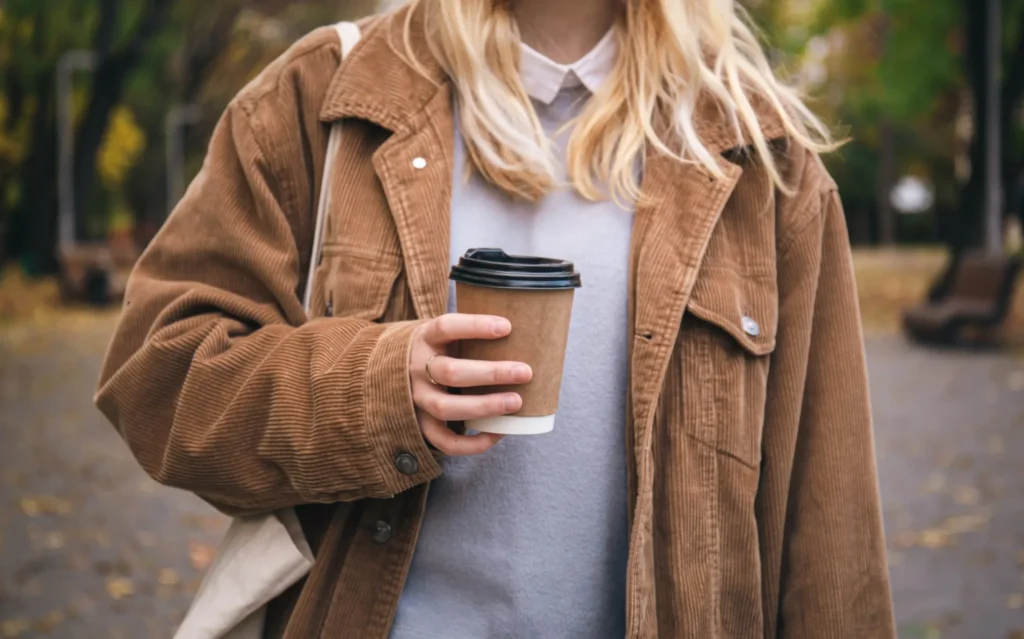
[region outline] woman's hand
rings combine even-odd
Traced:
[[[481,454],[494,446],[503,436],[492,434],[458,435],[446,426],[446,422],[499,416],[517,412],[522,407],[522,398],[516,393],[500,393],[484,395],[452,395],[447,392],[446,387],[460,388],[527,383],[532,378],[532,370],[527,364],[513,362],[489,362],[457,359],[447,355],[449,345],[460,340],[473,339],[499,339],[511,333],[511,324],[506,318],[484,315],[446,314],[426,323],[414,334],[409,367],[414,402],[420,427],[426,440],[445,455],[458,456]]]

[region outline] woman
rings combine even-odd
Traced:
[[[204,169],[134,271],[122,320],[102,374],[98,401],[149,473],[164,483],[193,491],[228,514],[243,515],[296,506],[317,560],[309,577],[274,602],[266,626],[267,636],[478,639],[484,637],[894,637],[858,311],[844,219],[834,185],[816,155],[833,147],[822,124],[772,74],[753,35],[730,0],[419,0],[362,25],[363,38],[342,65],[335,31],[323,28],[298,43],[233,100],[214,135]],[[557,428],[550,436],[528,437],[458,434],[445,423],[516,412],[517,393],[460,397],[445,388],[529,381],[525,364],[464,361],[446,354],[458,339],[496,339],[516,329],[502,318],[450,314],[449,267],[465,249],[479,245],[571,259],[585,276],[574,310]],[[345,121],[329,182],[332,205],[313,294],[316,319],[307,320],[300,301],[331,123]]]

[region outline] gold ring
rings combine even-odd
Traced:
[[[441,386],[433,377],[429,367],[431,362],[436,358],[440,356],[439,354],[435,354],[426,361],[424,368],[429,381],[436,386]]]

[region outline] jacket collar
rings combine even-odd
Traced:
[[[394,132],[405,132],[418,118],[414,117],[425,108],[441,90],[451,91],[450,79],[432,54],[426,40],[422,11],[409,16],[409,9],[404,7],[394,12],[365,20],[360,25],[363,30],[363,38],[335,73],[327,92],[320,114],[321,121],[327,123],[346,118],[357,118],[367,120]],[[750,135],[745,132],[740,134],[711,97],[706,95],[698,102],[694,117],[694,128],[712,153],[722,153],[751,145]],[[754,99],[753,104],[762,133],[771,142],[787,137],[780,117],[765,99]],[[404,26],[407,19],[411,20],[411,44],[413,56],[422,69],[416,69],[405,54]]]

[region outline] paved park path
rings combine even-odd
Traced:
[[[0,327],[0,638],[137,639],[167,637],[184,610],[224,526],[224,520],[196,498],[155,485],[139,471],[116,435],[91,406],[91,394],[114,317],[75,315],[30,326]],[[1024,639],[1024,359],[996,354],[927,351],[912,347],[896,336],[876,336],[868,340],[880,468],[900,637],[931,639]]]

